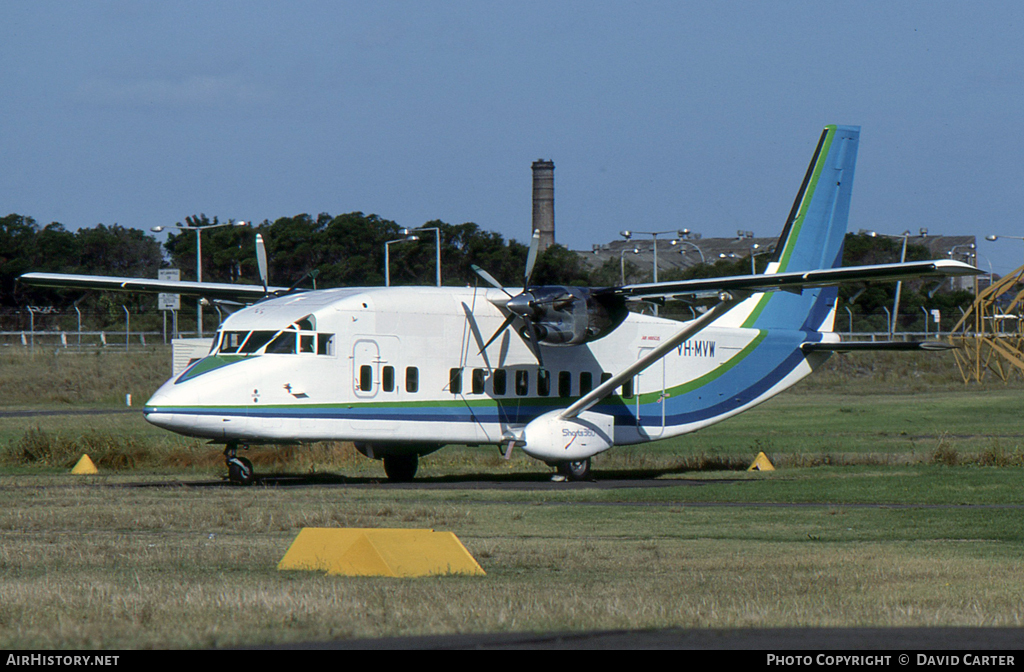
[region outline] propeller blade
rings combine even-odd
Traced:
[[[524,317],[530,338],[529,337],[528,345],[536,357],[541,368],[545,366],[544,365],[539,340],[532,320],[528,318]]]
[[[502,291],[511,298],[512,296],[493,276],[483,269],[475,265],[471,265],[472,270],[494,287]]]
[[[524,288],[529,286],[531,276],[535,265],[540,243],[540,236],[539,231],[535,230],[533,233],[528,254],[524,276]]]
[[[308,278],[315,280],[319,273],[319,269],[314,269],[304,275],[289,287],[286,291],[277,293],[282,296],[290,294],[296,290],[300,284]]]
[[[499,328],[481,349],[479,353],[483,353],[491,343],[492,343],[505,331],[515,318],[515,313],[510,313]]]
[[[262,234],[256,233],[256,251],[259,274],[265,293],[269,284],[266,249]]]

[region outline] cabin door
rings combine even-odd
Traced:
[[[370,398],[383,394],[387,398],[394,399],[400,389],[396,362],[400,351],[400,340],[393,336],[376,336],[372,337],[357,337],[353,347],[353,391],[358,398]]]
[[[357,398],[370,398],[376,396],[380,388],[381,367],[380,350],[379,346],[375,340],[367,339],[357,339],[354,344],[353,355],[353,389]]]
[[[665,425],[665,358],[662,358],[637,375],[634,395],[638,428],[649,437],[654,438],[659,437],[663,434]],[[654,348],[640,348],[638,359],[648,354]]]

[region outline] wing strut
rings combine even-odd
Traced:
[[[556,416],[563,420],[572,419],[590,408],[601,400],[626,381],[655,363],[677,346],[699,332],[723,314],[750,296],[749,292],[720,293],[720,302],[697,319],[686,324],[683,329],[623,370],[585,395]]]

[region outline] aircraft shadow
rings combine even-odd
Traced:
[[[645,469],[595,470],[591,479],[586,481],[555,481],[549,472],[507,474],[483,473],[471,473],[417,478],[410,482],[392,483],[385,477],[354,477],[331,473],[256,473],[255,486],[269,487],[384,487],[392,489],[504,489],[515,490],[534,489],[647,488],[693,486],[736,482],[742,480],[735,478],[680,478],[684,474],[700,474],[705,469],[681,468]],[[174,480],[159,482],[125,484],[125,487],[154,488],[167,487],[236,487],[225,478],[192,481]],[[722,471],[721,466],[713,471]]]

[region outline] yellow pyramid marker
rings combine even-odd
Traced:
[[[756,470],[761,471],[775,471],[774,467],[764,452],[759,452],[754,461],[748,469],[748,471],[752,471]]]
[[[73,474],[80,475],[89,475],[98,474],[98,469],[87,454],[83,454],[83,455],[70,472]]]
[[[278,570],[313,570],[335,575],[408,577],[453,574],[485,575],[485,572],[453,533],[417,529],[302,528],[278,566]]]

